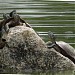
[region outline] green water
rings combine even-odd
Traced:
[[[18,14],[30,24],[33,28],[39,35],[44,41],[48,41],[49,40],[48,36],[47,32],[48,34],[48,31],[52,31],[56,36],[57,37],[57,41],[61,41],[60,40],[64,41],[68,43],[75,48],[75,8],[74,10],[75,6],[75,2],[69,1],[71,2],[67,1],[68,2],[64,1],[66,2],[59,1],[55,1],[41,0],[0,0],[0,19],[2,19],[2,14],[4,13],[8,13],[15,9],[16,9]],[[40,73],[39,75],[73,75],[75,74],[67,71],[66,72],[52,73]],[[37,75],[38,75],[38,73],[36,74]]]
[[[75,73],[70,71],[66,71],[64,72],[52,72],[48,73],[50,72],[46,73],[40,73],[30,74],[33,75],[75,75]]]

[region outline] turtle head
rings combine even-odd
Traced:
[[[9,15],[11,15],[9,16],[13,18],[15,23],[18,24],[19,24],[20,20],[20,16],[16,13],[16,10],[13,10],[12,13],[11,11]]]
[[[6,20],[10,18],[11,17],[7,14],[3,13],[3,18]]]
[[[18,14],[14,14],[14,16],[13,17],[16,24],[19,24],[20,20],[20,16]]]
[[[56,38],[54,34],[50,31],[48,33],[49,38],[50,38],[52,43],[53,43],[57,42],[55,40]]]
[[[13,15],[16,14],[16,10],[12,10],[14,11],[10,12],[9,16],[10,14],[10,18],[11,17],[15,16]]]

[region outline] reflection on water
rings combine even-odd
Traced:
[[[66,42],[70,44],[75,48],[75,8],[74,10],[75,6],[75,2],[69,1],[71,2],[67,1],[69,2],[64,1],[66,2],[58,1],[57,2],[46,0],[0,0],[0,19],[2,19],[2,15],[3,13],[7,13],[11,12],[14,9],[16,9],[20,16],[28,22],[34,29],[39,35],[43,40],[47,41],[49,40],[48,35],[47,36],[48,31],[52,31],[56,36],[58,41],[61,40]],[[67,73],[65,74],[64,75],[71,75],[73,74],[68,73],[68,74]],[[63,75],[63,74],[59,74],[61,73],[57,74],[53,74],[56,75]],[[50,74],[51,73],[47,74],[50,75]],[[41,73],[40,75],[42,75]],[[52,73],[51,75],[53,75]]]
[[[52,71],[54,72],[42,73],[38,73],[37,74],[35,73],[30,75],[74,75],[74,72],[70,71],[68,71],[56,72]]]

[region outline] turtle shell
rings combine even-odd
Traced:
[[[4,25],[9,22],[12,21],[14,21],[14,18],[11,18],[7,19],[4,23]],[[20,17],[20,22],[25,23],[27,27],[31,27],[30,28],[32,27],[22,19]],[[10,27],[14,27],[15,25],[14,24],[10,24],[9,27],[10,29]]]
[[[62,41],[56,42],[57,45],[61,48],[63,49],[61,50],[63,50],[69,55],[75,59],[75,49],[70,45],[69,44]]]

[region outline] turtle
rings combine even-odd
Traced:
[[[0,49],[3,48],[4,44],[5,46],[5,39],[2,38],[2,37],[4,33],[8,33],[9,32],[9,28],[21,25],[24,25],[31,28],[31,26],[22,19],[20,17],[16,12],[16,10],[13,10],[13,11],[9,13],[9,15],[4,13],[3,15],[3,19],[0,23]]]
[[[3,14],[3,16],[4,20],[1,22],[0,23],[0,31],[3,32],[5,30],[8,34],[9,28],[16,26],[22,25],[26,25],[26,27],[30,27],[31,29],[31,26],[22,19],[20,17],[16,12],[16,10],[13,10],[13,11],[8,14],[10,15],[6,14]]]
[[[15,15],[17,16],[11,17],[7,14],[4,13],[3,15],[3,19],[0,23],[0,49],[1,49],[5,46],[6,42],[6,39],[3,38],[3,34],[4,35],[9,32],[9,28],[14,26],[15,24],[16,26],[16,22],[17,24],[19,20],[19,16]],[[15,20],[14,21],[14,19],[15,19]],[[16,19],[17,19],[17,20],[16,21]]]
[[[7,45],[6,39],[3,38],[3,34],[4,36],[7,32],[8,34],[9,28],[10,28],[15,26],[19,24],[19,19],[20,19],[19,15],[15,14],[13,17],[9,17],[7,14],[3,14],[3,18],[4,18],[0,23],[0,49],[1,49],[6,45]]]
[[[16,12],[16,10],[13,10],[13,11],[9,13],[9,16],[14,18],[15,21],[19,22],[24,24],[25,22],[26,27],[32,28],[31,27],[26,21],[19,17],[19,16]]]
[[[30,27],[31,29],[31,26],[26,22],[24,22],[26,21],[20,18],[20,17],[16,12],[16,10],[13,10],[13,11],[8,14],[10,15],[6,14],[3,14],[3,18],[4,18],[0,23],[0,29],[1,33],[0,31],[1,34],[3,27],[5,31],[8,32],[10,27],[12,27],[22,24],[22,25],[26,25],[26,27]]]
[[[64,56],[68,58],[72,61],[73,61],[74,65],[75,63],[75,50],[72,46],[67,43],[63,41],[56,41],[56,38],[54,34],[50,31],[48,33],[49,38],[50,38],[52,43],[48,43],[47,46],[49,49],[52,48],[53,48],[58,52],[62,54]]]

